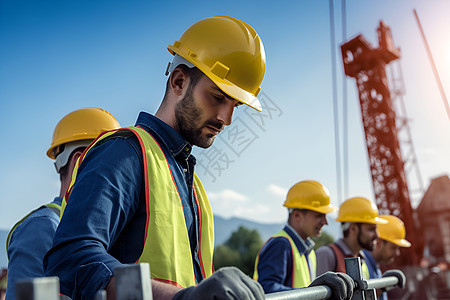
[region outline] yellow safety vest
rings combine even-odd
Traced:
[[[72,177],[72,181],[64,198],[62,209],[63,213],[75,180],[77,169],[87,152],[99,142],[106,139],[114,134],[122,134],[131,132],[137,137],[143,152],[143,163],[145,171],[145,189],[147,216],[144,247],[141,256],[135,263],[145,262],[150,263],[151,277],[156,280],[172,284],[183,288],[197,284],[195,277],[190,245],[181,198],[168,163],[160,146],[153,136],[143,129],[136,127],[128,127],[103,133],[85,151],[77,163]],[[202,184],[196,174],[194,174],[194,194],[199,214],[199,257],[203,278],[209,277],[213,272],[214,225],[211,207]]]
[[[273,236],[272,238],[279,237],[283,237],[287,238],[290,243],[293,256],[292,277],[292,287],[297,288],[307,287],[315,277],[317,264],[316,261],[316,256],[314,250],[311,250],[309,254],[308,253],[308,258],[312,265],[312,269],[315,274],[310,274],[310,269],[309,269],[306,256],[300,253],[294,242],[290,236],[285,232],[287,231],[282,230]],[[254,279],[258,281],[258,274],[257,269],[259,261],[259,253],[255,262]]]

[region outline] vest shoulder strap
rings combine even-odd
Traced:
[[[45,205],[43,205],[33,210],[26,215],[14,225],[8,234],[6,241],[6,251],[8,259],[9,259],[8,249],[11,241],[12,235],[16,228],[22,223],[32,214],[38,210],[43,207],[46,207],[52,210],[59,217],[61,209],[61,208],[62,207],[57,204],[53,203],[49,203]]]
[[[346,256],[340,247],[334,243],[328,245],[333,251],[333,252],[335,255],[336,261],[335,272],[341,272],[345,273],[346,272],[345,265],[345,258],[352,257],[350,256]]]
[[[109,130],[111,131],[106,131],[102,133],[84,150],[82,154],[78,159],[76,163],[72,174],[72,178],[68,188],[67,189],[64,196],[60,210],[59,216],[62,218],[68,200],[72,191],[73,186],[76,180],[78,173],[78,169],[81,163],[84,159],[89,150],[110,140],[114,138],[121,137],[130,137],[136,134],[130,129],[136,127],[124,127],[124,128]]]
[[[48,203],[50,204],[46,204],[45,206],[55,213],[58,217],[60,217],[61,207],[60,205],[53,203]]]

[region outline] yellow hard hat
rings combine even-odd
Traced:
[[[227,16],[215,16],[198,21],[189,27],[178,40],[168,47],[169,52],[175,55],[177,54],[198,68],[208,77],[225,93],[235,99],[261,112],[261,105],[257,97],[265,72],[266,60],[264,48],[260,38],[254,29],[246,23],[238,19]]]
[[[410,247],[411,243],[405,239],[406,233],[405,227],[403,221],[396,216],[388,215],[381,215],[379,216],[387,221],[387,223],[378,225],[377,229],[379,234],[379,238],[390,242],[401,247]]]
[[[82,108],[66,115],[59,121],[54,130],[51,145],[47,152],[47,156],[53,159],[58,154],[56,150],[58,146],[66,143],[83,140],[94,140],[101,132],[121,127],[116,119],[106,110],[99,108]]]
[[[330,202],[330,198],[328,189],[323,185],[317,181],[309,180],[298,182],[298,183],[291,187],[287,195],[286,201],[284,203],[284,207],[290,208],[307,209],[326,214],[327,213],[337,210],[337,207],[333,206]]]
[[[378,210],[376,206],[369,200],[365,198],[361,197],[354,197],[349,199],[342,203],[339,209],[338,218],[335,220],[341,222],[363,223],[378,224],[383,224],[388,222],[378,216]]]

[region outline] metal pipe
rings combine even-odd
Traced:
[[[367,280],[369,290],[370,289],[379,289],[387,287],[396,286],[398,283],[398,278],[394,276],[387,276],[389,277],[377,278]]]
[[[339,111],[338,107],[337,86],[336,63],[335,33],[334,16],[334,9],[333,0],[329,0],[330,34],[331,60],[332,72],[332,91],[334,119],[335,152],[336,164],[336,176],[337,188],[338,190],[337,195],[338,203],[342,203],[342,194],[341,189],[342,185],[341,164],[340,145],[339,130]]]
[[[311,287],[293,290],[289,291],[279,292],[268,294],[266,294],[266,300],[314,300],[327,299],[331,297],[332,293],[331,289],[327,286],[314,286],[316,287]]]
[[[327,299],[331,298],[332,294],[331,289],[327,286],[320,286],[310,287],[281,292],[266,294],[266,300],[318,300]],[[389,277],[378,278],[366,280],[369,289],[379,289],[383,288],[396,286],[398,283],[398,278],[394,276],[387,276]]]

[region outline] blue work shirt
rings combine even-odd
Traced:
[[[44,266],[47,276],[59,276],[61,284],[61,292],[75,299],[93,299],[97,291],[106,287],[116,267],[137,262],[143,250],[146,227],[146,204],[144,174],[142,151],[138,141],[134,135],[113,138],[101,143],[90,150],[79,167],[78,174],[60,224],[56,232],[53,246],[44,259]],[[199,250],[198,235],[198,213],[193,194],[193,181],[195,158],[191,154],[192,146],[174,129],[157,118],[141,111],[136,124],[153,135],[160,145],[168,162],[182,200],[186,225],[188,232],[194,266],[194,271],[197,282],[203,280],[198,255]]]
[[[59,223],[59,214],[49,207],[42,206],[26,217],[15,229],[12,233],[8,250],[8,258],[7,291],[5,300],[15,300],[16,296],[15,285],[18,280],[27,279],[45,276],[42,262],[45,255],[52,245],[53,238],[57,227]],[[56,197],[52,203],[61,205],[62,198]]]
[[[259,254],[259,260],[257,269],[258,273],[258,281],[262,286],[266,294],[267,293],[271,293],[296,289],[292,287],[293,260],[292,259],[293,255],[291,245],[288,239],[284,237],[273,237],[268,240],[262,248]],[[312,239],[303,240],[291,226],[286,225],[283,230],[291,237],[301,255],[308,255],[315,245]],[[306,258],[312,279],[312,281],[315,276],[310,260]]]
[[[382,277],[382,273],[371,252],[367,250],[362,250],[364,254],[365,261],[367,265],[369,271],[369,275],[371,279],[374,278],[380,278]],[[387,300],[387,293],[385,292],[380,295],[379,299],[382,300]]]

